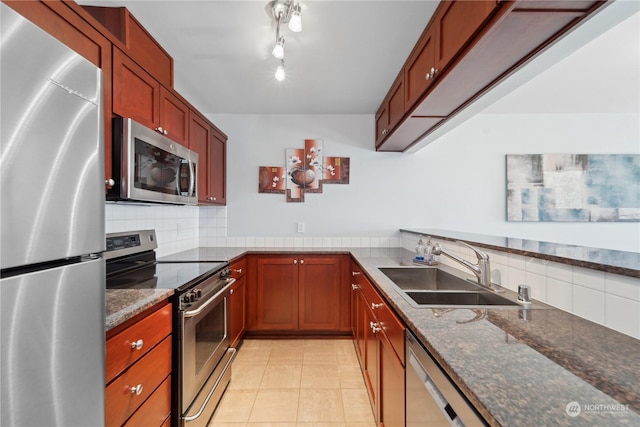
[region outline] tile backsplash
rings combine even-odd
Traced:
[[[532,298],[626,334],[640,339],[640,279],[589,269],[493,250],[482,249],[489,254],[491,265],[493,281],[516,292],[519,284],[530,285]],[[472,263],[476,263],[476,255],[469,249],[453,242],[431,238],[433,243],[439,242],[442,246],[459,257]],[[407,249],[413,251],[417,242],[415,234],[404,233],[402,246]],[[446,256],[440,255],[439,262],[468,273],[471,272]]]

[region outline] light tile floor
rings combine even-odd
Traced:
[[[272,340],[253,339],[244,341],[232,366],[232,380],[209,425],[213,427],[375,427],[375,422],[362,375],[353,344],[350,339],[292,339]]]

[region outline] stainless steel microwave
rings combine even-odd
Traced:
[[[115,118],[113,122],[113,164],[115,183],[107,193],[107,201],[125,201],[197,205],[197,174],[198,154],[137,122],[128,118]]]

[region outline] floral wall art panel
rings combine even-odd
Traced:
[[[259,166],[259,193],[274,193],[285,194],[287,176],[285,167],[263,166]]]
[[[506,155],[507,191],[507,221],[556,221],[579,222],[640,222],[640,155],[616,154],[524,154],[524,155]]]
[[[303,148],[290,148],[285,150],[285,168],[259,166],[259,193],[285,193],[287,202],[304,202],[304,193],[323,193],[323,184],[349,184],[349,173],[350,159],[345,157],[324,157],[323,150],[323,141],[318,139],[305,139]]]

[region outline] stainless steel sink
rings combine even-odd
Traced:
[[[523,305],[517,302],[514,293],[508,290],[504,290],[499,293],[478,284],[473,279],[465,278],[463,272],[458,275],[448,271],[446,265],[437,267],[384,267],[378,269],[394,283],[397,292],[414,307],[422,308],[445,307],[453,307],[476,308],[522,307]]]
[[[408,291],[404,293],[418,305],[443,306],[521,306],[518,303],[509,299],[489,291],[485,292],[444,292],[422,291]]]
[[[447,291],[449,290],[468,291],[479,291],[479,286],[468,280],[449,273],[439,268],[431,267],[420,267],[416,268],[410,267],[395,267],[391,268],[378,268],[384,274],[399,288],[403,290]]]

